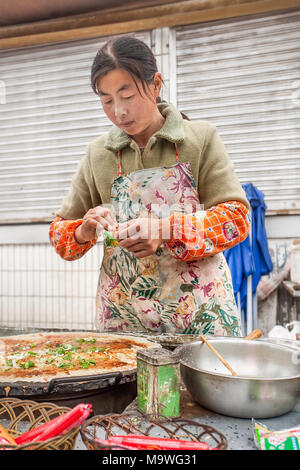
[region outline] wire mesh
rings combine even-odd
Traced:
[[[82,439],[87,448],[92,450],[107,449],[123,449],[127,446],[113,445],[113,446],[102,444],[102,440],[108,440],[111,436],[133,434],[138,435],[189,441],[198,442],[205,442],[212,448],[224,451],[227,447],[227,441],[224,435],[211,426],[199,423],[195,420],[179,418],[170,418],[160,417],[156,418],[152,415],[143,415],[136,412],[125,412],[121,414],[98,415],[86,420],[83,424],[80,431]]]

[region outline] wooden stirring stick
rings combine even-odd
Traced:
[[[232,375],[236,376],[238,375],[231,367],[228,363],[215,349],[205,338],[204,336],[200,335],[201,340],[205,343],[218,358],[225,366],[231,373]]]
[[[262,335],[262,331],[260,329],[256,329],[254,330],[249,334],[245,337],[243,338],[247,340],[252,340],[258,338]]]

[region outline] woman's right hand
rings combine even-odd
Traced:
[[[113,230],[117,222],[114,214],[112,210],[106,207],[98,206],[91,209],[84,215],[82,224],[76,228],[75,233],[75,238],[77,242],[82,244],[94,239],[105,229],[109,231]]]

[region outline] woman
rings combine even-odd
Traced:
[[[119,37],[105,44],[98,52],[93,63],[91,75],[92,88],[99,97],[104,111],[114,125],[109,132],[90,143],[73,179],[71,189],[50,228],[50,240],[59,255],[66,260],[74,260],[82,256],[96,243],[99,229],[115,230],[118,246],[105,246],[96,297],[97,309],[96,325],[100,331],[149,331],[239,336],[241,332],[238,311],[235,303],[230,273],[222,252],[245,239],[249,229],[248,214],[249,204],[215,127],[208,121],[191,122],[171,104],[159,102],[162,78],[151,50],[141,41],[132,37]]]

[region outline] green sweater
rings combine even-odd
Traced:
[[[76,172],[72,180],[72,185],[70,190],[63,200],[61,208],[55,214],[66,219],[81,219],[88,210],[101,204],[109,204],[112,184],[117,175],[118,150],[122,149],[122,170],[125,175],[140,169],[175,165],[176,164],[174,143],[178,144],[179,162],[190,162],[200,201],[205,210],[219,203],[231,200],[242,201],[249,209],[249,203],[238,179],[234,171],[234,167],[228,156],[223,143],[214,125],[206,120],[194,121],[188,121],[183,119],[180,113],[172,104],[160,103],[158,107],[165,120],[163,127],[150,138],[142,155],[136,142],[128,135],[117,127],[113,126],[108,134],[98,137],[89,144],[85,155],[80,161]]]

